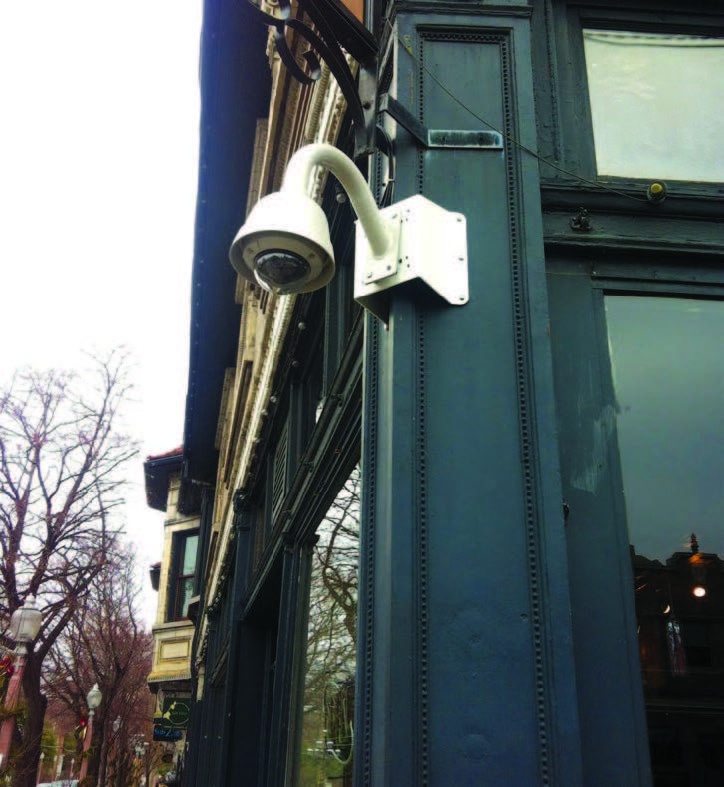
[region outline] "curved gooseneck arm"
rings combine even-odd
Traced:
[[[366,234],[369,245],[375,257],[380,257],[388,253],[392,238],[389,220],[382,216],[375,202],[369,187],[361,173],[349,157],[331,145],[322,143],[314,143],[301,148],[292,157],[287,166],[282,185],[281,190],[306,194],[312,169],[316,166],[326,167],[339,181],[347,194]]]

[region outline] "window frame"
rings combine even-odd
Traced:
[[[646,187],[658,177],[654,171],[650,177],[638,178],[597,174],[595,146],[583,33],[584,29],[704,36],[724,39],[724,17],[706,12],[701,2],[682,10],[669,1],[666,9],[643,2],[633,10],[628,3],[618,8],[593,0],[584,5],[565,1],[556,5],[553,17],[552,45],[546,55],[549,67],[540,73],[550,73],[556,87],[538,85],[538,92],[545,91],[544,107],[539,110],[539,126],[544,129],[543,117],[553,117],[555,128],[552,140],[544,137],[542,147],[544,157],[556,159],[565,172],[541,165],[542,185],[566,185],[578,188],[586,185],[576,175],[594,183],[638,196],[648,208],[645,198]],[[696,196],[717,197],[724,203],[724,182],[702,182],[687,180],[667,180],[670,201],[672,196]]]
[[[189,620],[188,616],[180,608],[182,597],[182,584],[190,579],[193,583],[193,589],[189,600],[193,597],[197,582],[198,574],[199,544],[200,531],[198,527],[180,529],[173,533],[172,550],[172,570],[169,580],[169,597],[167,622],[178,622]],[[186,545],[189,539],[196,536],[196,553],[194,557],[194,568],[192,574],[182,574]]]
[[[586,784],[618,784],[624,777],[616,768],[628,767],[618,759],[619,735],[635,748],[638,770],[644,783],[650,776],[649,741],[655,743],[655,728],[646,724],[656,708],[645,699],[639,660],[635,598],[617,423],[612,428],[599,462],[599,477],[594,491],[577,489],[572,473],[586,454],[595,420],[615,400],[604,297],[624,295],[724,300],[724,256],[721,252],[691,261],[675,255],[621,249],[613,258],[605,247],[549,250],[547,260],[553,361],[562,483],[570,566],[570,588],[577,681],[579,690]],[[614,709],[619,726],[603,745],[601,720],[611,718]],[[606,676],[618,676],[614,684],[606,684]]]

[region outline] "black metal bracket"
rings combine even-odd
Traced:
[[[503,150],[503,137],[501,133],[491,130],[429,129],[401,104],[389,95],[381,97],[378,104],[378,46],[371,34],[336,0],[297,0],[298,14],[294,16],[290,0],[278,0],[279,15],[272,15],[261,10],[253,0],[246,0],[260,20],[273,29],[275,46],[282,61],[292,76],[302,84],[311,84],[321,76],[320,58],[327,64],[345,99],[351,117],[355,139],[355,158],[366,156],[378,150],[379,133],[376,129],[379,113],[386,113],[402,126],[426,149],[449,148]],[[302,55],[306,69],[295,59],[287,41],[287,31],[293,31],[310,46]],[[359,63],[360,68],[358,80],[353,76],[342,47]],[[314,28],[302,21],[305,16]]]
[[[377,83],[377,63],[378,47],[373,37],[349,12],[333,0],[298,0],[298,9],[311,21],[317,32],[299,18],[292,16],[291,0],[278,0],[279,17],[263,12],[252,0],[247,0],[259,18],[274,30],[274,43],[282,61],[292,76],[302,84],[310,84],[321,76],[320,58],[327,64],[345,99],[352,120],[355,137],[355,158],[373,153],[376,121],[375,98]],[[311,46],[302,56],[307,66],[307,71],[298,63],[290,49],[286,39],[287,29],[292,30]],[[359,90],[342,49],[342,45],[360,65]]]
[[[387,114],[400,125],[404,127],[417,141],[424,148],[433,149],[446,148],[503,150],[503,137],[500,132],[489,130],[428,129],[403,105],[391,96],[386,95],[381,98],[379,112]]]

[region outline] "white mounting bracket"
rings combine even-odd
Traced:
[[[377,258],[373,255],[361,224],[357,220],[354,298],[365,308],[387,323],[389,313],[389,289],[415,279],[420,279],[451,305],[463,305],[469,301],[467,258],[466,220],[464,215],[447,211],[421,195],[417,195],[379,211],[387,221],[392,237],[389,251]]]

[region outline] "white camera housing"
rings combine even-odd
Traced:
[[[255,205],[246,222],[239,231],[230,249],[229,255],[232,265],[240,275],[270,291],[285,294],[310,292],[326,285],[334,275],[334,254],[330,238],[327,219],[321,207],[306,195],[280,191],[266,196]]]

